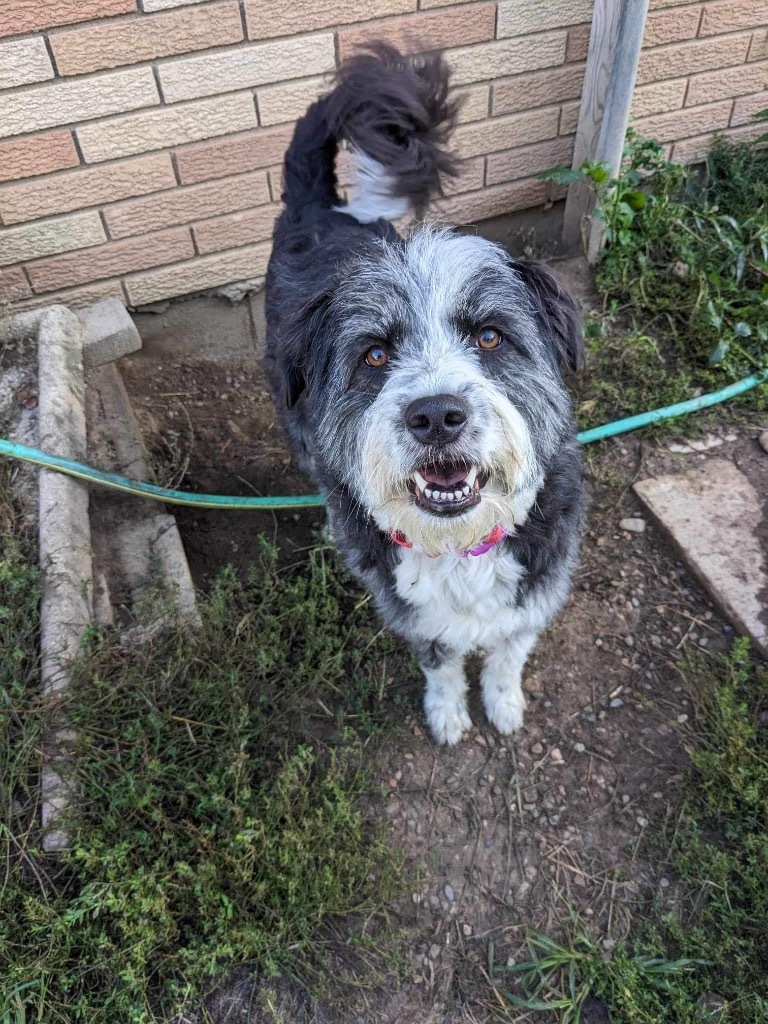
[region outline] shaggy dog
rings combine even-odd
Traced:
[[[455,115],[447,96],[448,72],[440,56],[411,61],[381,44],[343,65],[334,91],[311,106],[298,124],[284,162],[284,209],[276,225],[267,282],[267,367],[276,405],[295,454],[325,496],[331,534],[353,574],[368,588],[387,627],[406,639],[418,657],[426,679],[425,710],[435,740],[453,745],[471,725],[466,702],[465,655],[483,649],[482,696],[487,718],[505,735],[521,727],[525,703],[520,681],[524,663],[539,634],[566,602],[578,551],[583,505],[580,454],[560,367],[579,364],[581,345],[577,306],[541,264],[512,259],[503,249],[477,236],[422,226],[402,239],[390,221],[423,208],[454,165],[445,147]],[[341,142],[349,146],[357,164],[356,192],[345,205],[337,193],[335,160]]]

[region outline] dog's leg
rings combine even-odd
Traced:
[[[466,704],[467,684],[464,669],[464,655],[436,643],[417,648],[416,652],[426,679],[426,688],[424,704],[426,716],[431,731],[437,743],[453,745],[460,741],[463,732],[472,727]]]
[[[483,704],[489,721],[503,734],[510,734],[522,727],[525,704],[521,683],[522,672],[525,662],[537,639],[537,632],[521,632],[507,638],[496,646],[488,650],[481,677]]]

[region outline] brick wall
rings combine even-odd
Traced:
[[[326,85],[338,61],[368,38],[384,37],[408,49],[444,47],[453,70],[455,90],[465,98],[455,139],[462,172],[432,211],[439,219],[464,224],[553,201],[560,194],[535,177],[539,171],[571,159],[588,43],[592,0],[377,0],[1,0],[0,19],[0,300],[21,308],[55,300],[81,305],[112,294],[135,306],[264,274],[279,193],[279,165],[295,119]],[[652,0],[634,105],[637,128],[665,142],[676,159],[700,160],[718,129],[740,138],[756,135],[750,116],[768,104],[768,0]]]

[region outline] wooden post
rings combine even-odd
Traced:
[[[619,172],[629,117],[649,0],[595,0],[594,11],[572,167],[577,170],[586,159],[607,164],[613,177]],[[594,263],[603,244],[605,225],[597,218],[588,219],[594,207],[594,192],[582,183],[578,182],[570,186],[566,202],[563,230],[563,243],[566,248],[571,248],[583,241],[589,263]]]

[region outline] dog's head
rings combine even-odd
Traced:
[[[301,401],[314,431],[315,460],[330,486],[344,486],[382,529],[401,532],[413,545],[429,554],[469,550],[499,524],[509,530],[524,520],[542,482],[546,465],[571,430],[570,403],[559,372],[563,363],[575,368],[582,357],[577,306],[543,266],[511,260],[502,249],[480,238],[424,228],[403,242],[373,242],[367,252],[350,257],[309,305],[292,319],[279,359],[284,399],[289,405]]]

